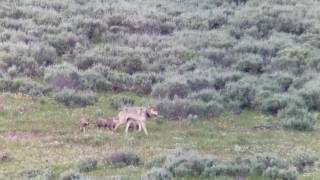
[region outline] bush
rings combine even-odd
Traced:
[[[293,179],[291,180],[297,179],[297,172],[294,170],[290,168],[288,161],[282,159],[276,156],[268,154],[259,154],[254,159],[253,158],[251,163],[252,169],[254,172],[260,175],[265,176],[272,179]]]
[[[149,169],[154,167],[157,168],[163,167],[163,166],[167,159],[167,156],[165,155],[159,155],[150,160],[145,163],[145,167]]]
[[[41,66],[46,66],[51,65],[56,63],[57,59],[57,54],[55,48],[52,47],[48,45],[40,44],[33,44],[31,48],[31,53],[34,58],[40,67]]]
[[[119,62],[119,69],[131,75],[134,73],[136,73],[141,71],[146,68],[143,67],[143,63],[141,59],[141,58],[134,56],[132,57],[126,57],[121,60],[121,62]]]
[[[237,69],[240,71],[250,73],[261,73],[263,70],[263,61],[261,57],[256,55],[248,55],[244,57],[237,63],[236,68]]]
[[[26,170],[19,173],[19,178],[26,179],[33,179],[37,180],[35,179],[44,180],[53,180],[53,173],[49,170]]]
[[[0,77],[0,89],[1,91],[14,92],[19,92],[25,94],[27,94],[33,96],[38,96],[46,94],[49,90],[50,89],[48,89],[39,83],[36,82],[28,78],[24,78],[6,79],[1,79]]]
[[[223,92],[224,97],[226,102],[228,103],[233,102],[238,102],[241,109],[253,107],[253,104],[256,93],[256,89],[252,87],[252,82],[249,84],[248,82],[240,81],[238,82],[234,82],[227,84],[225,89]]]
[[[170,180],[172,179],[172,175],[169,171],[164,168],[152,168],[152,169],[148,171],[143,175],[142,179],[145,180]]]
[[[179,119],[186,118],[190,115],[195,115],[201,117],[218,117],[222,112],[223,111],[223,107],[218,102],[212,101],[208,103],[186,99],[177,99],[179,98],[171,100],[167,99],[162,99],[157,101],[157,108],[160,114],[162,114],[166,117],[171,119],[178,118]]]
[[[97,98],[92,92],[81,92],[72,90],[64,89],[60,91],[53,94],[55,101],[56,101],[63,104],[67,106],[74,107],[84,107],[90,105],[92,105],[96,103],[98,99]]]
[[[81,160],[78,164],[78,168],[80,172],[89,172],[95,170],[97,167],[97,163],[98,163],[96,159],[90,158],[86,158],[88,159]]]
[[[251,157],[245,158],[237,158],[223,162],[218,163],[217,159],[209,155],[201,155],[194,151],[183,149],[176,149],[175,151],[166,155],[158,156],[147,164],[149,169],[154,165],[153,169],[157,169],[162,173],[169,171],[176,178],[188,177],[215,178],[219,176],[231,176],[236,178],[240,177],[244,178],[253,174],[256,177],[264,177],[272,179],[294,180],[297,179],[297,172],[295,168],[295,164],[314,163],[315,159],[313,158],[302,156],[295,156],[294,160],[292,164],[287,160],[274,155],[265,153],[261,154],[257,154]],[[146,174],[150,173],[153,170],[149,170]],[[155,176],[159,175],[158,171]]]
[[[104,77],[99,73],[92,70],[88,70],[80,74],[81,77],[80,78],[81,89],[85,89],[86,90],[88,89],[97,91],[98,90],[102,90],[106,91],[107,90],[111,90],[112,88],[112,84]]]
[[[320,109],[320,101],[318,97],[320,96],[320,87],[318,87],[318,83],[313,81],[311,81],[306,84],[304,88],[299,91],[299,95],[301,96],[305,103],[305,104],[309,110],[314,110],[319,111]],[[312,84],[313,83],[315,84]]]
[[[207,177],[224,176],[228,176],[239,177],[237,176],[244,177],[250,174],[250,161],[246,160],[243,160],[239,158],[238,159],[230,161],[225,162],[221,164],[205,169],[204,173],[202,174]]]
[[[154,74],[147,74],[137,73],[132,76],[133,80],[133,84],[130,88],[129,90],[139,93],[149,94],[152,90],[152,85],[159,80],[157,78]]]
[[[158,98],[166,98],[173,99],[174,97],[178,97],[183,98],[187,96],[190,91],[190,90],[189,86],[185,83],[180,81],[176,81],[172,82],[168,82],[160,83],[154,86],[152,93],[152,96]]]
[[[116,167],[120,167],[129,166],[131,165],[136,166],[141,164],[141,159],[136,154],[132,153],[116,152],[118,153],[114,153],[108,156],[104,159],[104,163],[107,165],[115,166]]]
[[[117,110],[125,106],[130,106],[134,105],[135,101],[134,99],[127,96],[115,96],[117,97],[112,97],[111,100],[111,107]]]
[[[212,102],[217,102],[222,103],[223,101],[223,99],[219,92],[213,89],[204,89],[199,91],[191,93],[188,97],[189,99],[200,100],[207,103],[214,101]]]
[[[296,154],[295,154],[292,160],[293,165],[297,168],[296,169],[299,173],[303,173],[304,172],[306,168],[314,166],[316,161],[320,160],[319,159],[317,156],[312,153],[308,152],[301,152]]]
[[[69,170],[67,171],[66,171],[60,174],[60,180],[80,180],[81,178],[81,177],[80,173],[73,170]]]
[[[213,166],[216,164],[216,160],[214,157],[210,156],[202,156],[196,152],[184,149],[177,149],[175,153],[169,156],[168,155],[164,167],[167,169],[172,173],[174,177],[197,177],[203,174],[204,170]]]
[[[295,105],[302,108],[304,105],[303,100],[300,98],[294,95],[274,95],[274,96],[263,99],[262,100],[261,105],[261,109],[265,114],[274,115],[278,114],[278,112],[279,112],[285,108],[290,105]],[[258,101],[261,101],[261,99],[258,99]]]
[[[315,123],[315,119],[314,115],[307,111],[307,110],[299,108],[296,106],[289,106],[280,113],[279,116],[280,117],[282,126],[287,129],[290,129],[302,131],[309,131],[314,129]]]
[[[80,87],[81,81],[80,83],[81,78],[79,73],[76,67],[71,64],[67,63],[62,63],[64,64],[60,64],[47,67],[45,70],[44,78],[47,83],[52,87],[56,89],[61,89],[65,88],[74,89],[79,89]]]

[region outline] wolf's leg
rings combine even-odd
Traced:
[[[127,136],[128,132],[128,130],[130,126],[132,123],[132,121],[128,121],[130,122],[127,122],[125,132],[125,136]]]
[[[141,122],[139,120],[138,122],[138,132],[141,132],[142,128]]]
[[[145,134],[148,135],[148,130],[147,132],[146,124],[143,122],[141,122],[142,128],[143,129]]]
[[[116,124],[114,130],[115,132],[117,128],[124,123],[122,120],[119,120]]]

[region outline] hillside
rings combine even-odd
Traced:
[[[46,135],[52,138],[67,138],[66,142],[82,141],[75,146],[90,152],[92,140],[99,147],[108,149],[104,141],[121,139],[119,144],[111,144],[109,148],[113,151],[122,150],[130,144],[140,144],[144,141],[148,142],[169,132],[168,126],[174,127],[177,139],[170,141],[168,147],[160,147],[160,151],[166,152],[170,149],[179,148],[177,144],[197,150],[201,153],[211,153],[221,156],[222,161],[232,158],[233,151],[221,151],[220,146],[230,148],[234,145],[255,147],[254,141],[265,142],[258,131],[256,141],[252,127],[259,126],[269,129],[261,134],[278,133],[283,135],[277,142],[275,137],[265,144],[272,146],[274,142],[277,149],[263,149],[264,145],[257,143],[257,149],[247,152],[241,152],[240,156],[271,152],[290,158],[296,151],[301,150],[302,144],[293,138],[307,136],[305,141],[315,145],[307,148],[317,154],[317,142],[319,121],[317,116],[320,109],[320,0],[301,1],[295,0],[164,0],[63,0],[16,0],[14,1],[0,1],[0,88],[2,92],[0,104],[0,141],[7,142],[7,134],[24,133],[31,137],[49,129],[58,129],[63,124],[65,129],[61,132],[53,130]],[[78,130],[77,123],[81,116],[96,118],[103,116],[115,116],[120,108],[126,105],[151,105],[155,105],[161,115],[151,126],[151,139],[134,134],[134,139],[125,139],[122,134],[102,134],[96,137],[94,130],[90,130],[88,137],[83,137]],[[201,137],[206,125],[213,128],[209,131],[214,134],[225,120],[230,127],[222,127],[221,134],[228,134],[228,138],[241,138],[226,145],[216,139],[217,146],[211,146],[205,143],[213,136],[208,132]],[[54,158],[48,165],[50,170],[54,165],[60,167],[54,172],[56,179],[64,167],[72,167],[80,158],[69,158],[65,161],[60,161]],[[296,178],[299,174],[286,166],[287,170],[263,172],[270,178],[285,172]],[[9,162],[9,171],[5,165],[5,176],[13,177],[15,170],[31,169],[24,167],[15,167],[17,162]],[[14,151],[22,147],[23,141],[18,140],[9,146],[3,145],[5,151]],[[33,105],[29,112],[22,112],[19,116],[20,106],[28,106],[20,98],[28,98]],[[152,158],[148,154],[157,152],[143,148],[132,150],[147,159]],[[184,132],[185,128],[189,129],[187,135],[191,139],[179,142],[179,134]],[[56,119],[64,116],[59,111],[67,114],[74,111],[82,113],[75,116],[66,116],[64,121]],[[142,170],[140,166],[135,174],[135,178],[140,177]],[[238,176],[238,174],[222,173],[222,177]],[[286,143],[293,151],[279,146]],[[74,156],[79,152],[73,151],[66,154]],[[44,139],[37,141],[35,146],[40,146]],[[249,143],[245,131],[251,133]],[[241,164],[251,170],[251,164]],[[16,158],[25,163],[23,156]],[[39,163],[44,161],[36,158],[35,162]],[[95,157],[102,154],[91,153]],[[157,131],[158,125],[163,132]],[[236,134],[229,135],[234,129]],[[228,116],[234,119],[230,123]],[[210,169],[210,173],[219,171]],[[152,130],[157,134],[152,137]],[[243,125],[234,128],[238,123]],[[28,153],[35,153],[34,149]]]

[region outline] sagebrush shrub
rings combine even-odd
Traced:
[[[26,170],[19,173],[19,178],[24,179],[39,179],[48,180],[52,180],[54,176],[53,177],[53,173],[52,171],[47,169],[43,170],[38,169],[36,170]]]
[[[315,162],[319,160],[319,157],[313,153],[307,152],[298,152],[300,153],[296,153],[293,157],[292,160],[291,160],[293,164],[296,168],[296,169],[299,173],[303,173],[306,169],[306,168],[311,167],[315,165]]]
[[[134,105],[135,101],[134,99],[127,96],[115,96],[117,97],[112,97],[111,100],[111,107],[117,110],[125,106],[130,106]]]
[[[238,102],[241,109],[242,108],[249,108],[253,106],[254,99],[256,95],[256,89],[252,87],[252,85],[245,81],[238,81],[240,82],[235,82],[227,84],[225,89],[223,92],[224,97],[226,102]]]
[[[213,101],[221,103],[223,99],[219,92],[214,89],[204,89],[190,94],[189,94],[188,98],[198,100],[200,100],[204,102],[208,102],[206,103]]]
[[[279,115],[281,122],[282,126],[287,129],[290,129],[302,131],[309,131],[314,129],[315,123],[316,122],[315,119],[314,115],[306,110],[293,105],[294,106],[290,106],[283,110]]]
[[[80,180],[81,178],[81,176],[79,172],[73,170],[69,170],[67,171],[66,171],[60,174],[60,180]]]
[[[261,57],[256,55],[244,55],[244,57],[242,57],[240,61],[239,60],[236,66],[236,70],[237,69],[240,71],[250,73],[261,73],[263,70],[263,61]]]
[[[0,79],[0,90],[2,91],[15,92],[19,92],[25,94],[34,96],[38,96],[45,95],[49,90],[49,89],[43,86],[43,85],[28,78],[21,78],[9,79],[3,78],[5,79]]]
[[[54,65],[50,66],[45,69],[44,78],[47,83],[54,88],[59,89],[67,88],[72,89],[78,89],[80,86],[80,80],[81,80],[79,72],[75,66],[71,64],[67,63],[63,63],[63,64]]]
[[[211,156],[202,156],[196,152],[190,150],[182,149],[178,149],[170,156],[168,156],[166,161],[164,165],[175,177],[196,177],[201,175],[207,167],[208,168],[214,166],[216,162],[215,158]]]
[[[141,164],[142,162],[139,156],[133,153],[117,152],[116,152],[104,158],[104,162],[107,166],[108,165],[119,167],[130,166],[130,165],[135,166],[137,166]]]
[[[318,97],[319,97],[320,93],[320,86],[317,85],[320,85],[316,82],[312,81],[311,82],[306,84],[304,88],[303,88],[299,91],[299,95],[301,96],[305,103],[306,107],[310,110],[320,110],[320,101]],[[313,83],[315,84],[312,84]]]
[[[119,63],[119,69],[129,74],[132,74],[144,70],[144,68],[143,61],[138,57],[132,56],[134,57],[126,57],[122,59]]]
[[[78,168],[80,172],[87,172],[95,170],[97,167],[97,163],[98,163],[96,159],[90,158],[85,159],[81,160],[78,164]]]
[[[221,176],[246,177],[250,172],[250,162],[246,160],[239,159],[235,159],[237,160],[228,161],[218,165],[210,167],[211,168],[206,168],[204,172],[204,176],[210,177]]]
[[[191,115],[195,115],[201,117],[217,117],[221,114],[223,110],[223,106],[218,102],[212,101],[207,103],[202,101],[195,100],[183,99],[176,98],[172,100],[166,99],[162,99],[157,101],[157,107],[158,111],[166,117],[171,119],[175,119],[175,118],[179,119],[186,118]]]
[[[167,169],[163,168],[152,168],[152,169],[144,173],[144,175],[142,177],[143,180],[170,180],[172,179],[172,175]]]
[[[101,74],[92,70],[88,70],[80,74],[80,83],[81,89],[88,90],[88,89],[96,91],[99,90],[104,90],[104,91],[113,89],[112,88],[112,84]]]
[[[39,66],[46,66],[51,65],[56,63],[57,59],[57,54],[55,48],[52,47],[48,45],[44,44],[33,44],[30,49],[31,53],[31,54],[34,58],[35,59]]]
[[[159,155],[155,157],[154,157],[150,160],[146,162],[145,161],[145,165],[144,163],[145,167],[149,169],[155,167],[155,168],[159,168],[163,166],[167,159],[167,156],[165,155]]]
[[[301,108],[305,105],[304,104],[303,100],[299,97],[293,94],[294,95],[286,95],[280,94],[276,94],[268,97],[264,99],[259,99],[256,101],[262,101],[261,104],[261,109],[265,114],[274,115],[275,115],[282,110],[287,107],[291,105],[295,105]]]
[[[159,98],[157,97],[173,99],[174,97],[178,97],[183,98],[187,96],[190,91],[190,90],[189,86],[185,83],[180,81],[176,81],[174,82],[168,82],[160,83],[154,86],[152,93],[153,96],[157,98]]]
[[[55,92],[53,96],[55,100],[56,101],[70,107],[84,107],[90,105],[92,105],[96,103],[98,99],[93,92],[82,92],[73,90],[65,89],[64,89],[58,92]]]

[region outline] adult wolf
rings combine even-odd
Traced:
[[[126,133],[127,136],[128,128],[131,123],[130,124],[130,120],[134,120],[137,121],[139,127],[139,131],[143,130],[146,135],[148,135],[148,133],[145,122],[146,122],[147,118],[149,118],[153,116],[157,116],[158,114],[158,112],[155,107],[150,107],[152,106],[148,107],[125,107],[119,112],[118,116],[118,120],[115,127],[115,130],[121,125],[126,123],[127,125],[125,133]]]

